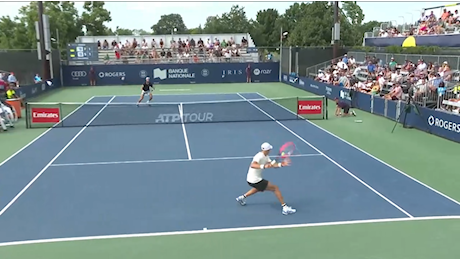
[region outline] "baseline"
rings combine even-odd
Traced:
[[[411,214],[406,211],[401,207],[392,201],[382,194],[365,182],[351,172],[331,158],[325,154],[320,150],[307,141],[285,125],[274,118],[269,114],[256,105],[246,98],[239,93],[237,93],[239,96],[248,102],[257,109],[275,122],[300,140],[312,148],[320,154],[321,154],[332,163],[341,169],[346,173],[362,184],[386,201],[410,218],[415,218]]]
[[[353,225],[361,224],[384,223],[396,222],[417,221],[442,220],[460,219],[460,216],[437,216],[435,217],[391,218],[383,219],[375,219],[361,220],[347,221],[329,222],[300,224],[284,225],[261,226],[234,228],[220,229],[212,229],[188,231],[179,231],[167,232],[149,233],[131,234],[111,235],[101,236],[79,237],[66,238],[46,239],[10,242],[0,243],[0,247],[33,244],[55,243],[62,242],[87,241],[92,240],[115,239],[131,238],[154,237],[181,235],[188,235],[210,233],[218,233],[246,231],[265,230],[297,228],[317,227],[328,226]]]
[[[101,110],[94,116],[88,122],[67,144],[60,150],[56,156],[52,158],[50,162],[26,185],[1,211],[0,209],[0,216],[1,216],[13,205],[30,186],[37,180],[64,151],[74,142],[91,123],[95,120],[110,103],[116,96],[113,96]]]

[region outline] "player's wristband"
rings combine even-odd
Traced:
[[[264,165],[260,165],[260,169],[264,169]]]
[[[278,167],[282,167],[282,163],[278,163]]]

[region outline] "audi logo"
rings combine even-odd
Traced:
[[[71,74],[72,77],[86,77],[87,75],[86,71],[72,71]]]

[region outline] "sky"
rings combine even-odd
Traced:
[[[110,28],[115,29],[117,25],[122,28],[133,29],[143,29],[147,31],[151,31],[150,27],[158,21],[162,15],[173,13],[177,13],[182,16],[186,26],[189,28],[194,28],[200,25],[204,26],[205,21],[208,16],[219,15],[230,10],[231,6],[235,4],[245,7],[248,18],[255,19],[258,11],[264,9],[273,8],[278,10],[281,15],[294,1],[278,1],[274,2],[268,1],[258,2],[254,1],[248,2],[239,2],[235,1],[229,2],[220,1],[206,2],[176,2],[172,0],[165,2],[106,2],[106,9],[111,12],[112,22],[107,24]],[[399,24],[408,23],[418,20],[421,13],[421,9],[426,8],[455,3],[456,2],[436,2],[438,1],[424,2],[419,1],[413,2],[394,2],[388,1],[382,2],[358,1],[365,15],[365,22],[373,20],[382,21],[394,21]],[[0,1],[0,16],[10,15],[12,17],[18,14],[18,10],[21,6],[29,4],[23,1]],[[82,10],[83,2],[75,2],[81,14]]]

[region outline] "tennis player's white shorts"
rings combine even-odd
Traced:
[[[143,90],[141,94],[144,95],[148,95],[152,93],[151,89],[150,91],[145,91]]]

